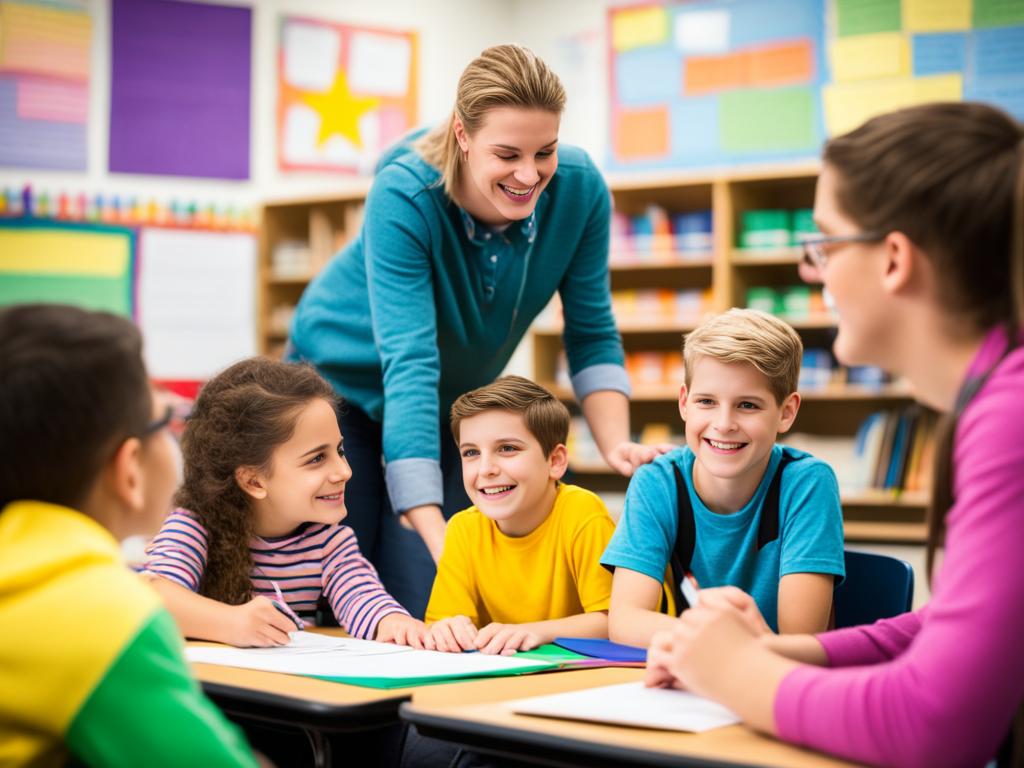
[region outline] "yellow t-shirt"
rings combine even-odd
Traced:
[[[456,513],[448,523],[444,547],[426,613],[426,621],[430,622],[460,614],[469,617],[478,628],[494,622],[515,624],[563,618],[587,612],[608,610],[610,600],[612,574],[601,566],[599,560],[614,530],[614,524],[602,500],[590,491],[571,485],[561,484],[551,512],[541,525],[525,537],[509,537],[475,507]]]

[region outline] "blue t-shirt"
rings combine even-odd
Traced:
[[[754,495],[741,510],[725,515],[708,510],[693,486],[694,453],[687,447],[677,449],[638,469],[628,487],[624,510],[614,535],[600,562],[609,568],[624,567],[663,582],[675,542],[678,523],[677,500],[673,465],[679,465],[693,506],[696,534],[696,543],[690,569],[701,588],[734,585],[752,595],[769,625],[777,632],[778,583],[783,575],[805,572],[845,576],[842,516],[837,481],[831,467],[822,461],[787,446],[774,445],[765,473]],[[763,503],[769,486],[784,453],[800,461],[793,461],[783,470],[780,489],[779,537],[758,551],[757,538]]]

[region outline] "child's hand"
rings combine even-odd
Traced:
[[[381,619],[377,626],[375,638],[378,642],[388,642],[400,645],[406,645],[416,649],[424,649],[424,640],[429,631],[423,622],[401,613],[392,613]]]
[[[510,655],[519,650],[529,650],[537,647],[542,644],[543,640],[538,633],[533,630],[530,624],[502,624],[494,622],[481,629],[477,634],[475,644],[476,649],[485,654],[495,654]]]
[[[645,686],[663,688],[681,688],[681,682],[670,672],[671,657],[674,641],[672,631],[660,631],[653,635],[647,654],[647,665],[644,680]]]
[[[660,647],[655,651],[654,665],[687,689],[699,695],[718,700],[718,690],[728,675],[748,653],[766,653],[747,620],[735,606],[725,603],[711,607],[703,604],[683,612],[673,629],[659,637]],[[657,679],[658,672],[650,672],[651,679]]]
[[[724,608],[730,606],[738,610],[753,633],[758,636],[774,634],[764,619],[754,599],[748,594],[739,588],[731,586],[701,589],[699,595],[699,602],[702,607]]]
[[[443,652],[460,652],[464,650],[476,650],[475,642],[478,632],[477,628],[467,616],[458,615],[434,622],[429,626],[427,635],[424,641],[424,647],[429,650],[435,650]]]
[[[296,622],[278,609],[271,600],[261,595],[241,605],[226,607],[225,642],[240,647],[264,647],[285,645],[290,641],[289,632],[296,630]]]

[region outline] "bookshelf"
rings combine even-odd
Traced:
[[[646,307],[624,316],[617,292],[662,290],[703,292],[702,314],[748,305],[748,290],[762,286],[802,286],[799,276],[800,248],[789,245],[754,249],[739,245],[744,211],[767,209],[811,209],[818,168],[816,162],[795,165],[728,169],[704,173],[687,172],[609,177],[616,213],[639,217],[652,204],[672,214],[711,209],[711,248],[702,257],[676,252],[655,243],[642,258],[630,252],[628,239],[613,237],[610,272],[614,306],[633,385],[630,416],[637,434],[650,424],[669,425],[673,433],[682,433],[677,404],[681,372],[666,373],[662,381],[640,379],[629,361],[659,352],[666,361],[679,356],[681,336],[693,328],[701,318],[666,318]],[[793,431],[816,437],[838,436],[851,438],[865,419],[876,410],[905,408],[913,401],[907,387],[896,382],[876,385],[839,384],[803,389],[801,410]],[[927,493],[870,490],[842,495],[847,540],[920,545],[926,538]],[[535,378],[568,403],[575,401],[565,377],[558,307],[535,324],[533,352]],[[830,348],[835,328],[833,318],[819,309],[793,317],[777,311],[800,333],[806,348]],[[593,457],[571,463],[577,481],[600,492],[623,493],[627,482]]]
[[[337,251],[357,235],[362,220],[363,206],[370,181],[359,179],[343,191],[333,195],[265,202],[262,207],[257,277],[258,284],[257,335],[260,351],[267,356],[280,357],[283,351],[293,310],[307,284]]]

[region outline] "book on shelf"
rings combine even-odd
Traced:
[[[649,204],[642,214],[631,215],[618,211],[613,213],[611,229],[611,263],[615,265],[665,261],[682,263],[709,259],[712,248],[711,210],[706,210],[671,213],[661,206]]]

